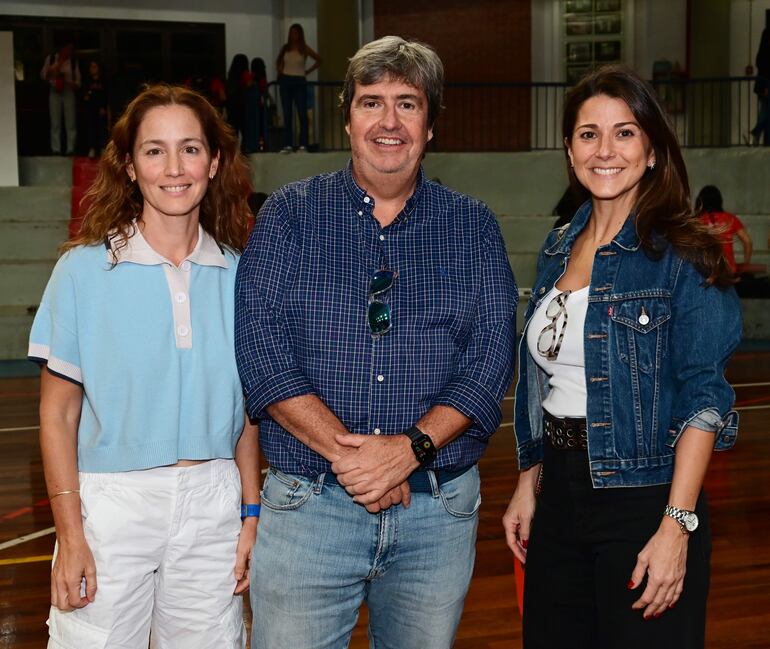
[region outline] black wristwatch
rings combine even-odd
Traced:
[[[416,458],[422,467],[432,462],[436,455],[437,450],[430,437],[414,425],[403,433],[411,439],[411,446]]]

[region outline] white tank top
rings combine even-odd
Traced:
[[[305,66],[306,56],[301,52],[293,50],[286,50],[283,55],[283,74],[293,76],[305,76]]]
[[[585,417],[587,398],[586,393],[584,347],[584,326],[588,301],[589,286],[570,292],[563,301],[564,308],[557,308],[557,303],[551,306],[550,313],[554,318],[548,317],[549,307],[556,297],[565,293],[554,287],[544,298],[534,313],[527,327],[526,340],[529,351],[536,363],[548,374],[550,390],[542,405],[551,414],[558,417]],[[557,358],[550,360],[539,351],[553,350],[562,331],[564,332]],[[541,337],[541,333],[547,325],[550,329]],[[564,310],[567,314],[566,328],[564,324]]]

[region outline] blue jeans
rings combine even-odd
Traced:
[[[766,94],[759,96],[758,103],[758,113],[757,122],[751,132],[753,137],[758,140],[762,137],[762,143],[766,146],[770,145],[770,96]]]
[[[284,146],[293,146],[293,123],[292,106],[295,105],[297,110],[300,128],[299,145],[308,147],[307,82],[304,76],[283,75],[278,78],[284,121]]]
[[[411,507],[394,506],[377,514],[370,514],[337,485],[324,484],[324,473],[314,480],[271,470],[265,480],[262,496],[262,514],[251,566],[252,649],[341,649],[348,646],[361,604],[366,600],[369,611],[369,636],[371,649],[449,649],[453,643],[473,569],[480,493],[477,466],[439,487],[430,473],[431,493],[413,493]]]

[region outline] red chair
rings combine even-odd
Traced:
[[[72,239],[78,235],[82,222],[84,216],[87,210],[87,204],[83,202],[83,198],[92,185],[98,174],[99,167],[99,163],[98,159],[92,159],[85,157],[75,157],[73,160],[73,169],[71,199],[71,212],[69,226],[69,238]]]

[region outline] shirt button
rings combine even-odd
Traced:
[[[381,433],[381,429],[377,428],[376,427],[373,431],[374,434],[376,435],[380,435]]]
[[[181,292],[175,294],[175,296],[176,302],[180,303],[184,303],[186,301],[187,297],[185,293]]]
[[[370,197],[366,196],[365,196],[363,200],[364,202],[368,204],[371,200]]]
[[[539,294],[541,295],[545,293],[545,287],[541,287],[539,290]]]
[[[185,271],[189,271],[191,267],[191,262],[187,260],[185,260],[181,265],[182,270]]]
[[[384,241],[385,240],[385,236],[381,234],[380,236],[379,234],[379,239],[380,241]]]
[[[379,382],[383,382],[384,380],[384,376],[380,374],[380,375],[377,376],[377,381]]]
[[[177,329],[178,336],[179,335],[183,337],[187,336],[189,333],[189,329],[188,327],[184,325],[180,325]]]

